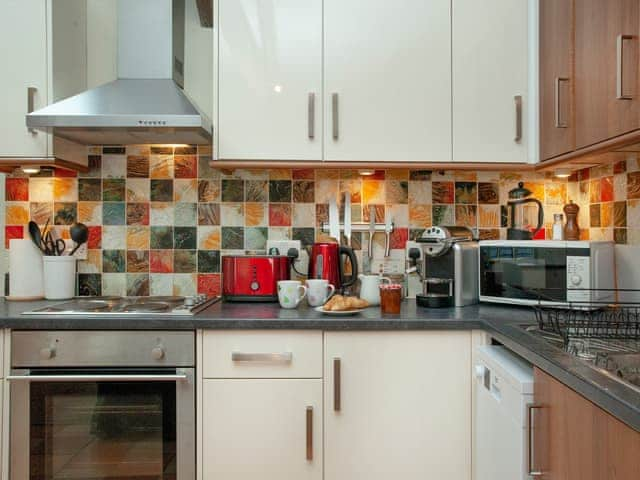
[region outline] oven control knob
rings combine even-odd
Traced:
[[[46,347],[41,349],[39,353],[42,360],[46,360],[51,359],[55,356],[56,349],[52,347]]]
[[[256,291],[260,288],[260,284],[256,281],[255,280],[251,282],[250,287],[252,291]]]
[[[189,307],[191,307],[195,305],[195,298],[193,297],[186,297],[184,300],[184,306]]]
[[[151,354],[153,359],[156,360],[162,360],[165,356],[165,350],[161,346],[157,346],[152,349]]]
[[[572,275],[570,280],[571,280],[572,285],[576,285],[574,286],[580,285],[582,281],[582,277],[579,275],[575,274],[573,275]]]
[[[486,368],[485,366],[481,365],[475,365],[474,370],[474,371],[476,378],[481,379],[483,379],[485,374]]]

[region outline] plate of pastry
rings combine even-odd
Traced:
[[[369,305],[367,301],[356,297],[348,297],[336,294],[329,299],[324,305],[316,307],[315,310],[327,315],[344,316],[355,315],[365,310]]]

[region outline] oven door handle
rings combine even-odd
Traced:
[[[169,382],[186,381],[189,377],[185,374],[169,374],[163,375],[149,374],[129,375],[125,374],[121,375],[116,374],[112,375],[107,374],[103,375],[99,374],[93,375],[12,375],[5,377],[9,381],[42,382],[120,382],[124,381],[131,382],[139,382],[152,381]]]

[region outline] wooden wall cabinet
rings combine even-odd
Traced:
[[[532,469],[542,473],[537,477],[546,480],[637,480],[640,476],[640,433],[635,431],[540,369],[534,368],[534,396],[536,408],[533,417],[533,454]]]

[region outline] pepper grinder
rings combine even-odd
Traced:
[[[579,210],[579,206],[571,201],[564,206],[563,210],[565,213],[567,220],[564,229],[564,240],[579,240],[580,236],[580,230],[577,219]]]

